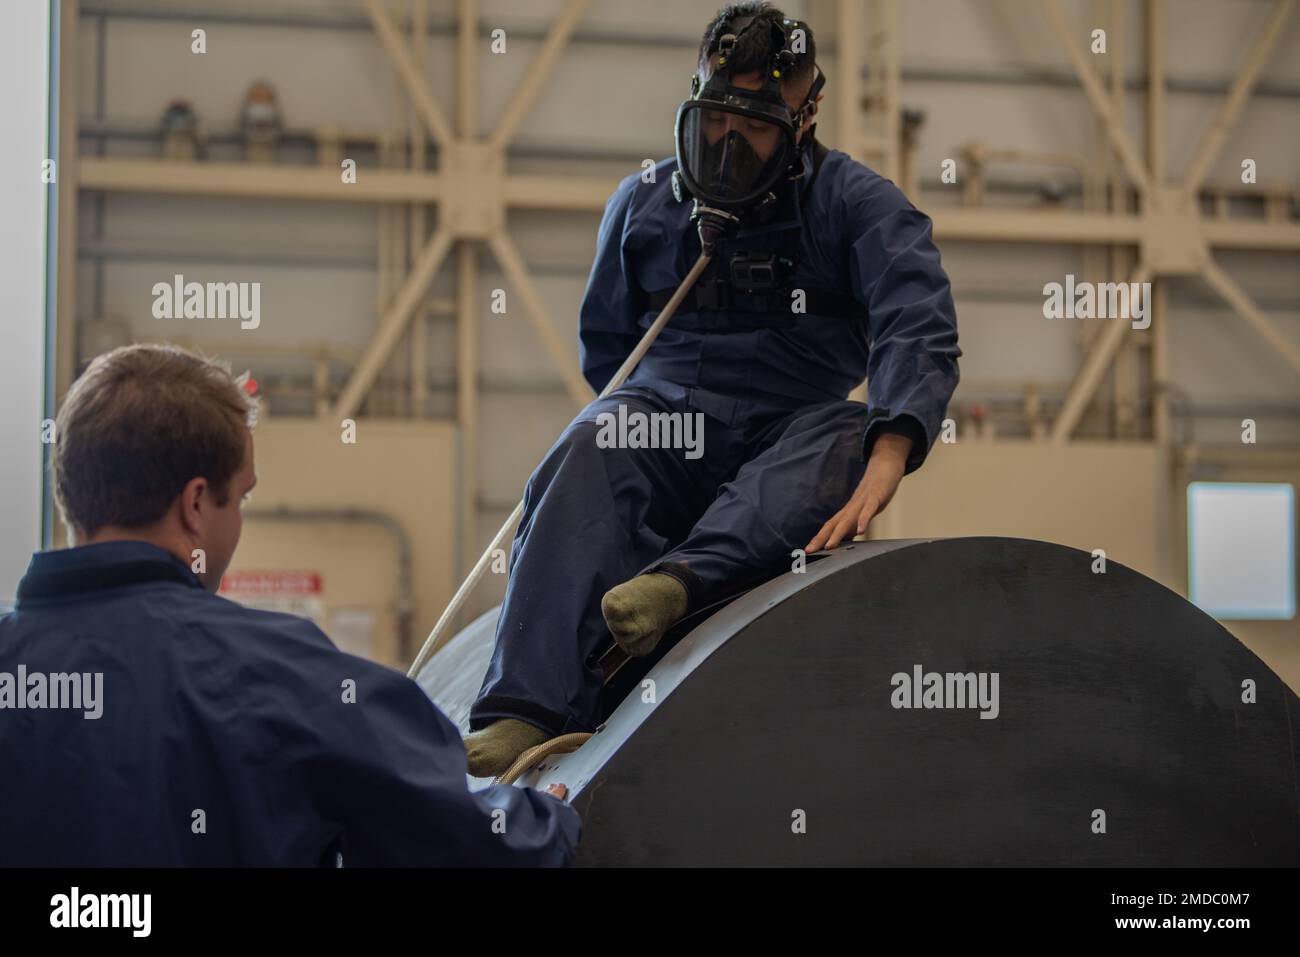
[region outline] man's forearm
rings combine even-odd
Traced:
[[[870,453],[869,464],[880,457],[882,462],[895,463],[901,466],[905,464],[910,454],[914,444],[912,438],[904,434],[893,432],[884,432],[876,438]]]
[[[804,549],[808,552],[835,547],[843,540],[850,540],[856,535],[864,534],[871,519],[888,504],[905,472],[907,460],[913,446],[913,438],[898,432],[881,432],[873,442],[864,474],[849,502],[825,523]]]

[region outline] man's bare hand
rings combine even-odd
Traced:
[[[561,800],[566,800],[568,792],[567,786],[561,783],[556,783],[545,786],[545,792]]]
[[[842,541],[865,533],[872,519],[884,510],[894,495],[905,471],[906,462],[912,447],[912,440],[906,436],[884,432],[876,439],[863,477],[849,502],[825,523],[803,550],[807,553],[834,548]]]

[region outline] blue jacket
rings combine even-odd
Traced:
[[[558,865],[570,861],[581,827],[575,810],[546,794],[505,785],[471,793],[467,788],[465,752],[458,731],[405,675],[337,650],[320,630],[303,618],[246,608],[205,591],[188,568],[166,552],[144,542],[112,542],[35,555],[19,587],[16,609],[0,621],[0,866],[337,865],[457,865]],[[63,682],[63,703],[72,701],[69,683],[48,675],[103,675],[98,696],[87,676],[78,708],[51,709],[54,683]],[[25,675],[26,704],[44,702],[45,708],[16,708],[19,672]]]
[[[949,284],[931,235],[931,222],[890,182],[842,152],[830,150],[814,178],[811,150],[804,150],[805,179],[784,187],[778,209],[768,222],[745,227],[731,240],[720,243],[711,274],[738,249],[780,248],[785,230],[799,229],[793,288],[828,292],[853,299],[861,306],[860,320],[819,316],[811,308],[788,327],[712,332],[708,323],[721,317],[706,308],[684,308],[670,322],[629,381],[635,385],[687,387],[732,398],[763,399],[789,410],[844,397],[867,377],[869,421],[864,438],[864,455],[880,431],[905,431],[917,436],[907,470],[918,468],[936,438],[958,378],[957,322]],[[641,173],[625,177],[607,203],[598,234],[596,256],[579,316],[582,372],[595,390],[602,389],[657,314],[650,294],[677,287],[700,254],[699,238],[690,219],[691,201],[676,201],[671,186],[675,158],[654,167],[654,182],[645,182]],[[733,329],[744,324],[744,313],[728,317]],[[783,319],[790,320],[789,301],[779,303]],[[892,428],[905,420],[912,420],[909,429]]]

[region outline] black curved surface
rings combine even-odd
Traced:
[[[869,865],[1296,865],[1300,858],[1295,694],[1218,623],[1172,592],[1113,561],[1098,575],[1088,552],[1013,538],[859,543],[759,587],[700,624],[650,669],[654,701],[635,690],[582,750],[554,759],[520,783],[566,782],[585,821],[580,863],[654,865],[864,864]],[[918,665],[931,672],[998,672],[1000,714],[990,721],[971,709],[895,709],[890,676]],[[1257,703],[1242,703],[1244,680],[1256,682]],[[797,811],[806,816],[805,834],[791,827]],[[1094,833],[1097,809],[1105,812],[1105,833]]]

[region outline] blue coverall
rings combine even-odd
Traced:
[[[0,620],[0,867],[238,865],[560,865],[571,859],[581,826],[575,810],[542,792],[502,785],[471,793],[466,786],[466,754],[457,729],[405,675],[340,651],[311,622],[295,616],[249,609],[205,591],[189,568],[165,551],[145,542],[112,542],[37,554],[20,584],[15,610]],[[51,709],[49,675],[103,674],[95,718],[84,708]],[[44,706],[18,709],[15,691]]]
[[[686,584],[692,609],[790,566],[792,551],[803,546],[849,499],[862,477],[871,447],[882,430],[913,436],[907,471],[918,469],[935,440],[958,379],[956,313],[928,219],[893,184],[840,151],[829,151],[814,177],[812,150],[804,150],[804,178],[784,184],[775,213],[719,244],[713,266],[723,270],[736,250],[781,249],[796,229],[798,256],[786,299],[736,297],[730,309],[710,309],[718,300],[692,301],[674,316],[623,389],[584,408],[555,443],[527,483],[524,514],[513,543],[508,588],[497,626],[495,651],[470,717],[474,730],[502,718],[519,718],[554,734],[592,730],[599,718],[600,654],[612,643],[599,606],[604,592],[644,571],[664,571]],[[623,180],[606,205],[579,321],[582,369],[592,389],[602,389],[658,313],[656,293],[677,288],[701,252],[689,200],[677,202],[669,183],[677,162],[671,158],[657,164],[653,183],[636,173]],[[704,412],[704,455],[691,460],[680,449],[610,448],[597,445],[598,414],[616,411],[620,403],[637,412]],[[819,290],[850,298],[861,306],[855,317],[792,313],[795,290]],[[845,399],[867,377],[868,405]]]

